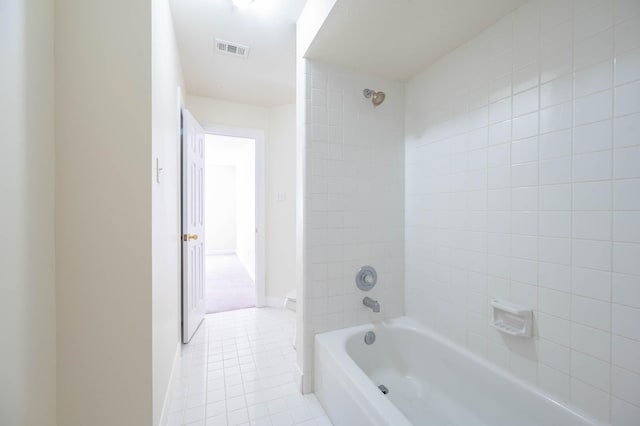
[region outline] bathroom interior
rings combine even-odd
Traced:
[[[411,39],[427,44],[439,35],[428,33],[440,17],[422,13],[418,2],[337,2],[311,43],[300,45],[306,25],[313,27],[312,11],[304,10],[298,22],[298,132],[303,227],[301,286],[304,309],[297,323],[302,330],[298,353],[304,391],[314,390],[334,424],[640,424],[640,122],[640,1],[547,1],[511,2],[509,11],[449,50],[435,53],[428,66],[418,67]],[[375,267],[378,283],[368,292],[356,286],[356,274],[365,264]],[[407,37],[389,37],[401,16]],[[382,336],[368,349],[364,338],[370,329]],[[364,296],[379,302],[379,312],[362,305]],[[376,107],[367,89],[387,94]],[[505,373],[514,386],[493,384]],[[476,2],[468,12],[478,13],[483,6]],[[447,345],[465,356],[460,362]],[[552,414],[555,406],[572,412]],[[441,398],[440,391],[457,402]]]
[[[37,426],[188,425],[394,425],[640,425],[640,0],[116,0],[94,3],[83,0],[17,0],[0,3],[0,55],[7,78],[0,78],[4,124],[0,156],[5,185],[0,188],[6,220],[0,264],[9,297],[0,297],[4,344],[0,369],[0,424]],[[181,251],[186,243],[181,227],[181,111],[188,110],[205,129],[250,129],[256,152],[264,146],[265,219],[255,219],[267,258],[256,261],[255,308],[216,313],[197,323],[188,345],[182,339]],[[285,41],[268,18],[246,24],[254,38],[248,58],[226,57],[228,66],[210,67],[221,55],[210,16],[196,7],[224,7],[234,18],[217,24],[228,30],[262,6],[299,4]],[[286,85],[264,68],[250,74],[244,70],[258,59],[286,68]],[[189,44],[189,31],[203,28],[204,44]],[[282,42],[280,51],[266,56],[257,46]],[[248,105],[260,95],[265,102]]]

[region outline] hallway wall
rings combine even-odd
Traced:
[[[152,201],[151,217],[152,229],[152,268],[151,305],[152,315],[153,425],[158,424],[167,393],[174,360],[181,343],[181,237],[180,168],[180,128],[179,107],[183,100],[183,79],[168,0],[157,0],[152,2],[151,78],[152,82],[151,122],[152,134],[151,156],[147,159],[152,174],[146,176],[151,181]],[[155,172],[156,158],[162,169],[158,183]]]
[[[56,327],[54,245],[54,91],[53,0],[20,0],[0,2],[0,107],[0,232],[0,352],[0,425],[49,426],[56,424]]]
[[[152,225],[151,157],[152,153],[151,2],[140,0],[117,0],[106,2],[87,2],[83,0],[57,0],[55,12],[56,68],[56,212],[57,378],[58,424],[66,426],[148,425],[152,423]]]

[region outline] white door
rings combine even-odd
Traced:
[[[184,343],[188,343],[204,318],[205,312],[204,279],[204,249],[204,143],[205,137],[203,129],[187,110],[183,110],[182,117],[182,281],[182,337]]]

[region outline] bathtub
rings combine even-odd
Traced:
[[[495,367],[485,360],[446,340],[407,317],[403,317],[376,324],[370,324],[319,334],[315,338],[314,386],[316,395],[335,425],[390,425],[394,426],[413,425],[519,425],[592,425],[598,423],[576,410],[558,402],[531,386]],[[376,338],[372,345],[365,344],[364,337],[367,331],[374,331]],[[379,388],[383,384],[388,390],[386,396]]]

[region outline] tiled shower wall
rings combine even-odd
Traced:
[[[414,78],[406,87],[406,184],[406,313],[515,374],[600,419],[618,424],[640,424],[640,1],[582,1],[553,0],[529,2]],[[534,339],[522,340],[502,335],[490,327],[490,299],[503,299],[533,308],[536,326]]]
[[[404,311],[404,181],[403,92],[401,84],[355,73],[312,60],[302,60],[306,78],[305,93],[305,158],[304,224],[305,234],[304,277],[305,377],[311,377],[313,337],[317,333],[402,315]],[[375,288],[365,293],[356,288],[355,273],[364,265],[373,265],[378,273],[378,282]],[[376,108],[362,93],[365,87],[386,92],[385,102]],[[362,305],[362,298],[368,296],[380,301],[381,313],[375,313]]]

